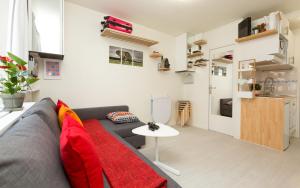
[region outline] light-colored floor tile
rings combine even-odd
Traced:
[[[163,138],[159,140],[160,150],[160,160],[165,163],[181,171],[181,175],[177,176],[170,173],[166,172],[181,185],[185,188],[276,188],[300,188],[300,139],[293,139],[289,148],[284,152],[279,152],[271,149],[248,143],[235,139],[229,136],[214,132],[191,127],[182,128],[176,127],[181,133],[178,137]],[[147,145],[148,146],[140,151],[147,157],[152,160],[154,159],[154,151],[153,142],[150,141]]]

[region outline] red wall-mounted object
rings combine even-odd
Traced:
[[[119,31],[131,34],[133,29],[132,28],[132,24],[128,22],[122,20],[111,16],[105,16],[104,19],[106,21],[101,22],[102,26],[103,26],[103,30],[102,31],[107,28],[108,28]]]

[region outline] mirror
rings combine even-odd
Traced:
[[[31,29],[31,51],[42,52],[56,54],[63,54],[63,0],[31,0],[31,15],[30,13],[31,26],[30,31]]]
[[[232,78],[233,68],[233,51],[224,51],[221,49],[211,51],[212,58],[211,73],[210,82],[212,90],[211,95],[211,113],[215,115],[228,117],[231,118],[232,116],[232,109],[233,87],[233,82]]]

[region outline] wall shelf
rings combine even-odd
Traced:
[[[151,59],[152,58],[161,58],[163,55],[162,54],[157,52],[158,53],[152,53],[149,55]]]
[[[195,52],[197,53],[192,53],[187,55],[188,58],[192,58],[201,56],[204,54],[201,52]]]
[[[198,40],[193,43],[196,45],[200,45],[201,46],[202,45],[206,45],[207,43],[207,41],[202,39],[200,40]]]
[[[194,73],[196,71],[190,70],[184,70],[180,71],[175,71],[175,73]]]
[[[232,64],[233,62],[234,61],[226,58],[216,58],[218,59],[213,59],[213,61],[227,64]]]
[[[170,68],[159,68],[158,71],[162,72],[169,71],[170,71]]]
[[[267,31],[252,35],[236,39],[236,42],[241,43],[239,42],[244,42],[257,39],[260,38],[261,38],[272,35],[276,34],[279,32],[276,30],[267,30]]]
[[[150,46],[160,43],[157,41],[153,40],[144,38],[137,36],[136,36],[122,32],[121,32],[114,30],[106,28],[101,34],[101,36],[106,37],[112,38],[125,41],[132,43],[134,43],[150,47]]]
[[[273,71],[286,70],[290,70],[294,68],[293,65],[287,64],[277,64],[273,63],[275,64],[263,65],[256,66],[256,70],[259,71]]]

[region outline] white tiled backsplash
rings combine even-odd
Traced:
[[[264,87],[263,89],[264,85],[265,78],[270,77],[272,77],[274,80],[274,95],[297,95],[297,71],[295,70],[292,70],[288,71],[272,71],[256,72],[256,83],[258,83],[262,85],[262,90],[261,90],[263,93]]]

